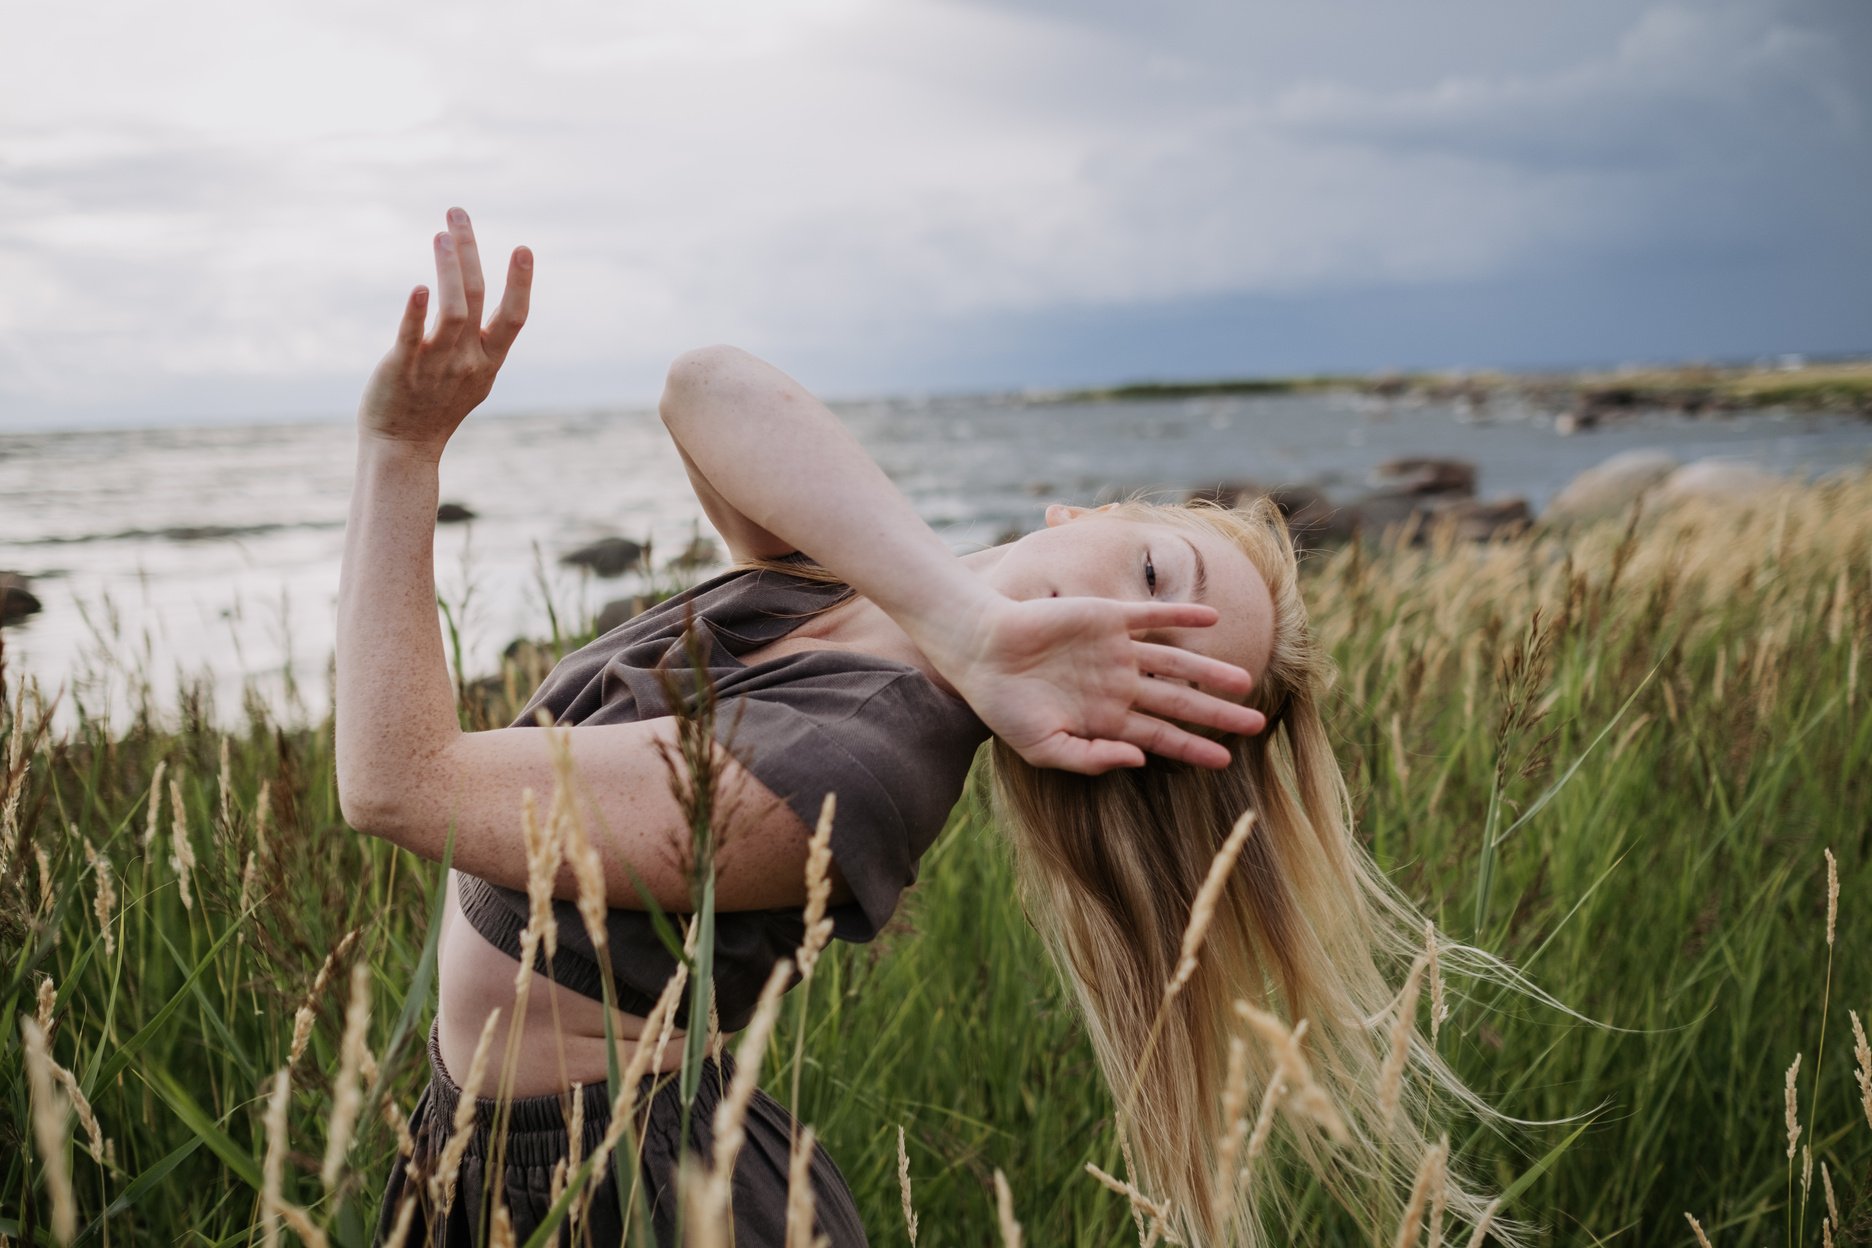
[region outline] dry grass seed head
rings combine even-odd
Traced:
[[[283,1068],[275,1073],[264,1116],[266,1147],[263,1162],[263,1177],[261,1211],[263,1248],[275,1248],[278,1240],[286,1148],[287,1112],[290,1083],[289,1071]]]
[[[191,876],[197,861],[189,838],[186,811],[179,785],[175,779],[170,779],[170,792],[172,815],[172,852],[170,864],[177,874],[179,892],[185,910],[192,910]]]
[[[76,1206],[65,1153],[71,1107],[68,1098],[58,1089],[46,1036],[34,1020],[21,1018],[25,1063],[31,1095],[33,1132],[42,1167],[42,1181],[52,1201],[52,1227],[54,1236],[62,1243],[69,1244],[76,1234]]]
[[[730,1174],[744,1138],[745,1115],[758,1081],[760,1066],[778,1014],[779,1003],[793,968],[789,958],[775,963],[757,1001],[752,1017],[735,1052],[736,1069],[727,1093],[717,1105],[714,1121],[713,1177],[724,1182]]]
[[[115,955],[115,939],[112,927],[112,919],[117,902],[117,898],[108,861],[99,855],[88,838],[84,838],[83,843],[85,855],[93,871],[96,882],[93,910],[106,956]]]
[[[916,1245],[918,1220],[912,1204],[912,1191],[904,1129],[900,1123],[897,1134],[898,1154],[898,1178],[902,1208],[909,1242],[912,1248]]]
[[[789,1159],[789,1173],[786,1210],[786,1248],[813,1248],[814,1199],[810,1173],[810,1165],[815,1145],[815,1136],[812,1126],[805,1126],[793,1141]]]
[[[1799,1052],[1787,1070],[1785,1078],[1785,1119],[1788,1143],[1787,1148],[1787,1159],[1792,1162],[1797,1150],[1797,1142],[1802,1130],[1798,1120],[1797,1109],[1797,1078],[1802,1055]]]
[[[1854,1035],[1855,1079],[1860,1088],[1862,1107],[1869,1126],[1872,1126],[1872,1045],[1868,1044],[1866,1033],[1856,1012],[1849,1010],[1849,1016]]]
[[[1380,1111],[1387,1122],[1394,1120],[1401,1101],[1402,1085],[1423,977],[1428,965],[1429,955],[1425,952],[1414,961],[1399,997],[1391,1034],[1391,1045],[1380,1075],[1379,1100]]]
[[[363,1094],[360,1077],[367,1055],[367,1035],[370,1007],[368,965],[360,962],[353,966],[346,1015],[346,1024],[341,1046],[341,1063],[333,1094],[333,1105],[327,1133],[327,1147],[321,1169],[321,1181],[328,1191],[334,1188],[362,1106]]]
[[[484,1078],[493,1036],[502,1011],[496,1008],[486,1017],[475,1047],[468,1072],[462,1082],[449,1136],[439,1157],[435,1173],[429,1179],[430,1200],[445,1212],[452,1205],[461,1161],[472,1139],[479,1091]]]
[[[144,830],[142,838],[142,847],[146,854],[155,843],[159,832],[159,822],[163,780],[167,765],[166,760],[159,760],[152,774]]]
[[[1250,809],[1238,818],[1229,835],[1214,857],[1209,870],[1194,900],[1184,935],[1176,969],[1164,992],[1166,1002],[1175,996],[1194,974],[1199,952],[1219,899],[1253,825],[1256,813]]]
[[[1684,1215],[1690,1224],[1696,1239],[1701,1248],[1711,1248],[1710,1243],[1701,1225],[1695,1217],[1686,1211]]]
[[[1004,1173],[997,1167],[994,1171],[994,1183],[996,1192],[998,1220],[1004,1248],[1022,1248],[1022,1229],[1014,1214],[1011,1190]]]
[[[808,845],[806,865],[806,904],[803,916],[804,933],[797,957],[802,982],[810,979],[818,958],[830,937],[833,924],[825,915],[831,889],[829,870],[831,855],[829,842],[836,808],[836,793],[828,791],[825,796],[817,825]]]

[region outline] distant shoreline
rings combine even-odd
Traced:
[[[1026,392],[1025,399],[1039,404],[1161,400],[1189,397],[1275,395],[1345,389],[1381,397],[1482,403],[1497,397],[1516,397],[1590,420],[1623,410],[1666,409],[1694,414],[1782,406],[1805,410],[1842,411],[1872,418],[1872,360],[1791,365],[1779,368],[1691,365],[1602,372],[1405,372],[1224,378],[1180,381],[1138,381],[1111,386]]]

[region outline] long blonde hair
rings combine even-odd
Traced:
[[[1434,1143],[1429,1126],[1453,1100],[1492,1125],[1537,1122],[1502,1115],[1473,1092],[1412,1026],[1403,1070],[1386,1070],[1402,996],[1386,976],[1412,964],[1426,944],[1426,920],[1353,838],[1352,803],[1321,714],[1332,666],[1310,631],[1291,536],[1278,508],[1266,497],[1234,508],[1207,501],[1165,506],[1133,498],[1106,509],[1108,515],[1217,531],[1243,551],[1265,580],[1275,609],[1272,654],[1247,701],[1270,716],[1267,730],[1250,738],[1223,737],[1235,754],[1229,767],[1215,771],[1151,756],[1146,765],[1093,776],[1031,766],[997,737],[989,745],[992,808],[1012,847],[1020,901],[1079,1005],[1108,1088],[1130,1117],[1119,1122],[1138,1188],[1170,1206],[1167,1229],[1186,1245],[1267,1244],[1267,1216],[1281,1226],[1294,1203],[1265,1163],[1217,1177],[1222,1145],[1231,1033],[1245,1032],[1233,1005],[1239,999],[1305,1026],[1301,1041],[1311,1077],[1345,1130],[1330,1144],[1295,1110],[1301,1089],[1287,1088],[1282,1141],[1367,1228],[1392,1233],[1408,1205],[1420,1163]],[[1175,996],[1165,1002],[1199,890],[1231,829],[1250,810],[1255,820],[1215,904],[1195,968]],[[1573,1014],[1493,955],[1436,934],[1441,968],[1500,983]],[[1474,1225],[1489,1211],[1487,1195],[1455,1158],[1448,1159],[1441,1202],[1448,1215]],[[1232,1115],[1257,1105],[1277,1070],[1277,1055],[1251,1037]],[[1498,1242],[1519,1247],[1533,1228],[1496,1214],[1488,1224]],[[827,581],[838,579],[815,565],[752,561],[749,565]]]
[[[1269,728],[1253,737],[1224,737],[1235,755],[1227,769],[1211,770],[1152,756],[1145,766],[1091,776],[1031,766],[998,738],[990,744],[992,801],[1013,849],[1022,904],[1080,1005],[1098,1060],[1117,1103],[1131,1111],[1119,1124],[1145,1195],[1171,1203],[1171,1230],[1188,1245],[1269,1243],[1266,1214],[1280,1227],[1293,1206],[1266,1163],[1217,1176],[1223,1135],[1231,1032],[1246,1033],[1233,1004],[1239,999],[1306,1027],[1300,1041],[1314,1081],[1345,1131],[1330,1143],[1298,1111],[1294,1087],[1282,1104],[1286,1144],[1347,1210],[1388,1237],[1400,1223],[1439,1111],[1453,1099],[1495,1126],[1512,1121],[1478,1097],[1411,1026],[1404,1070],[1386,1070],[1403,993],[1392,988],[1386,969],[1408,967],[1427,946],[1427,919],[1393,886],[1354,838],[1352,803],[1321,714],[1332,665],[1310,631],[1292,539],[1277,506],[1265,497],[1235,508],[1200,499],[1174,507],[1127,499],[1107,514],[1216,532],[1233,542],[1264,577],[1274,606],[1273,651],[1247,702],[1269,715]],[[1233,825],[1249,810],[1255,819],[1216,901],[1192,977],[1165,1001],[1199,891]],[[1440,966],[1500,982],[1560,1007],[1498,958],[1437,934]],[[1250,1035],[1232,1114],[1255,1108],[1277,1070],[1277,1054]],[[1488,1197],[1452,1157],[1442,1189],[1446,1213],[1472,1225],[1485,1215]],[[1490,1230],[1503,1244],[1522,1244],[1531,1227],[1497,1215]]]

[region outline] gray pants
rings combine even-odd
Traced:
[[[486,1242],[486,1228],[478,1224],[487,1183],[496,1100],[478,1097],[474,1135],[460,1165],[454,1201],[445,1218],[437,1218],[427,1198],[427,1180],[446,1141],[461,1092],[442,1062],[436,1030],[432,1028],[428,1044],[432,1076],[413,1110],[409,1128],[416,1147],[413,1158],[397,1157],[386,1186],[374,1242],[385,1242],[407,1193],[418,1198],[406,1248],[477,1248]],[[735,1248],[784,1248],[790,1140],[795,1121],[786,1109],[763,1091],[755,1090],[745,1121],[746,1135],[731,1182]],[[550,1209],[551,1178],[556,1164],[569,1153],[568,1123],[558,1094],[509,1101],[502,1192],[519,1242],[525,1242]],[[676,1175],[681,1109],[678,1084],[674,1075],[649,1075],[639,1087],[642,1163],[636,1199],[647,1211],[659,1248],[675,1248]],[[816,1148],[810,1163],[816,1233],[828,1236],[834,1248],[867,1248],[866,1236],[845,1180],[824,1150]],[[704,1065],[691,1118],[689,1151],[709,1155],[715,1107],[736,1069],[727,1052]],[[578,1242],[610,1248],[626,1242],[610,1166],[595,1180],[597,1189]],[[607,1130],[610,1101],[604,1084],[584,1088],[582,1157],[590,1157]],[[554,1242],[573,1244],[562,1221]]]

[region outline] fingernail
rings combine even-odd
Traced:
[[[452,236],[446,232],[439,232],[436,237],[437,243],[440,248],[445,251],[452,248]]]
[[[517,255],[517,262],[520,268],[525,269],[530,269],[533,263],[533,259],[529,250],[521,249]]]
[[[465,211],[459,208],[452,208],[448,214],[448,219],[452,225],[464,225],[468,223],[468,217]]]

